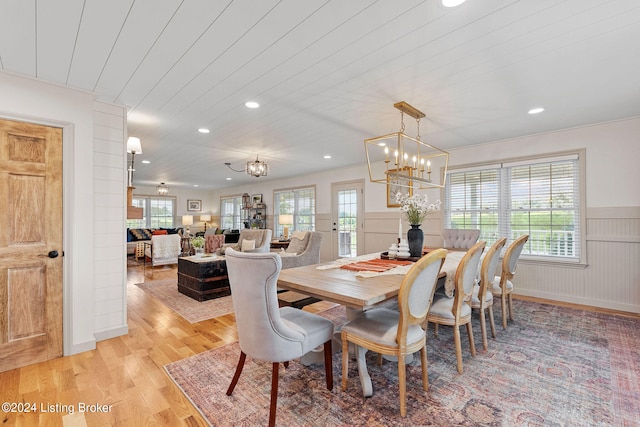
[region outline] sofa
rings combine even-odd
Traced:
[[[126,236],[127,240],[127,255],[135,255],[139,242],[151,242],[151,237],[155,234],[159,235],[166,234],[170,235],[175,234],[182,236],[183,228],[157,228],[159,229],[149,228],[133,229],[127,228]]]

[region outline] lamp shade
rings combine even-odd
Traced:
[[[183,215],[182,218],[182,225],[186,226],[191,225],[193,225],[193,215]]]
[[[211,221],[211,215],[200,215],[199,217],[200,221],[206,222]]]
[[[279,225],[292,225],[293,223],[293,215],[287,214],[285,215],[279,215],[278,220]]]
[[[129,137],[127,143],[127,152],[130,153],[140,154],[142,153],[141,142],[139,138],[135,137]]]

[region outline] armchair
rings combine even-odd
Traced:
[[[294,241],[295,237],[292,238],[292,243],[286,251],[280,254],[282,257],[282,269],[292,268],[306,265],[317,264],[320,262],[320,253],[322,238],[323,236],[321,232],[313,231],[308,231],[303,240],[296,245],[294,245]]]
[[[167,234],[163,235],[153,235],[151,238],[151,245],[146,245],[145,252],[145,256],[151,259],[152,266],[172,264],[176,264],[180,255],[182,250],[181,245],[181,236],[178,234]]]
[[[261,253],[270,252],[270,246],[272,235],[272,229],[241,229],[237,245],[242,252],[256,252]],[[253,249],[243,249],[243,241],[255,241]]]

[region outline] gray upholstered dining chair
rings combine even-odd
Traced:
[[[491,291],[494,296],[500,296],[501,300],[501,304],[503,327],[505,330],[507,327],[507,302],[508,300],[509,320],[513,321],[513,308],[512,299],[513,285],[512,280],[515,274],[518,261],[524,246],[529,239],[529,235],[522,235],[511,244],[507,249],[503,258],[501,275],[495,277]]]
[[[431,252],[414,264],[402,281],[398,297],[398,311],[382,307],[370,309],[343,325],[341,334],[342,342],[342,389],[346,391],[347,385],[349,352],[348,347],[349,342],[381,354],[397,356],[398,360],[398,372],[401,416],[406,417],[406,377],[405,356],[420,351],[421,357],[423,389],[427,391],[428,385],[426,342],[426,333],[423,327],[433,296],[438,275],[447,253],[446,249],[439,249]]]
[[[439,325],[446,325],[453,326],[454,338],[457,363],[457,369],[459,373],[463,373],[462,353],[460,331],[460,326],[467,325],[471,355],[475,356],[475,346],[471,322],[471,307],[466,301],[471,297],[475,280],[476,280],[481,256],[487,242],[482,241],[477,243],[471,248],[467,252],[460,262],[456,271],[455,278],[455,293],[453,298],[449,298],[444,295],[437,296],[432,304],[427,317],[427,322]],[[437,326],[435,332],[437,336]]]
[[[275,253],[245,253],[227,249],[225,256],[235,315],[240,349],[239,361],[232,381],[227,391],[227,395],[231,395],[240,377],[247,355],[254,359],[272,363],[272,381],[269,426],[275,425],[279,370],[279,364],[284,362],[286,367],[289,361],[298,358],[319,346],[324,345],[324,356],[326,383],[329,390],[333,389],[332,355],[331,342],[335,328],[332,322],[318,315],[289,307],[279,308],[276,292],[276,284],[281,268],[281,258]]]
[[[470,304],[471,308],[479,310],[483,346],[484,350],[488,350],[485,311],[488,311],[492,336],[494,339],[496,337],[493,310],[494,299],[491,290],[495,276],[500,254],[506,243],[506,238],[501,238],[492,245],[485,255],[482,261],[480,271],[480,281],[479,285],[474,285],[473,291]]]
[[[477,229],[443,229],[442,235],[444,243],[443,242],[443,247],[449,249],[469,249],[476,244],[480,235],[480,231]]]

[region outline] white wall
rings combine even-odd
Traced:
[[[94,192],[98,185],[94,179],[103,177],[98,165],[101,161],[95,149],[101,143],[93,136],[101,126],[95,122],[105,104],[96,103],[92,94],[0,71],[0,116],[4,118],[63,127],[63,158],[64,268],[63,334],[64,354],[68,355],[95,348],[97,327],[106,335],[110,335],[108,329],[114,329],[116,334],[126,332],[126,323],[123,318],[125,300],[122,290],[125,284],[124,242],[119,243],[118,248],[99,252],[101,256],[112,256],[115,249],[122,261],[108,267],[112,274],[113,286],[107,293],[119,292],[113,299],[111,295],[101,297],[115,301],[117,315],[109,319],[96,313],[96,309],[101,309],[96,300],[96,283],[103,283],[103,278],[96,277],[96,225],[103,224],[95,216],[96,199]],[[120,132],[115,132],[111,139],[113,151],[111,163],[116,165],[113,180],[120,183],[124,174],[125,157],[123,126],[125,115],[124,108],[114,106],[109,113],[120,117]],[[124,227],[124,208],[113,210],[105,221],[113,222],[109,227]],[[124,184],[119,188],[121,203],[124,207]],[[98,275],[105,272],[98,266]],[[118,199],[117,189],[114,193]]]

